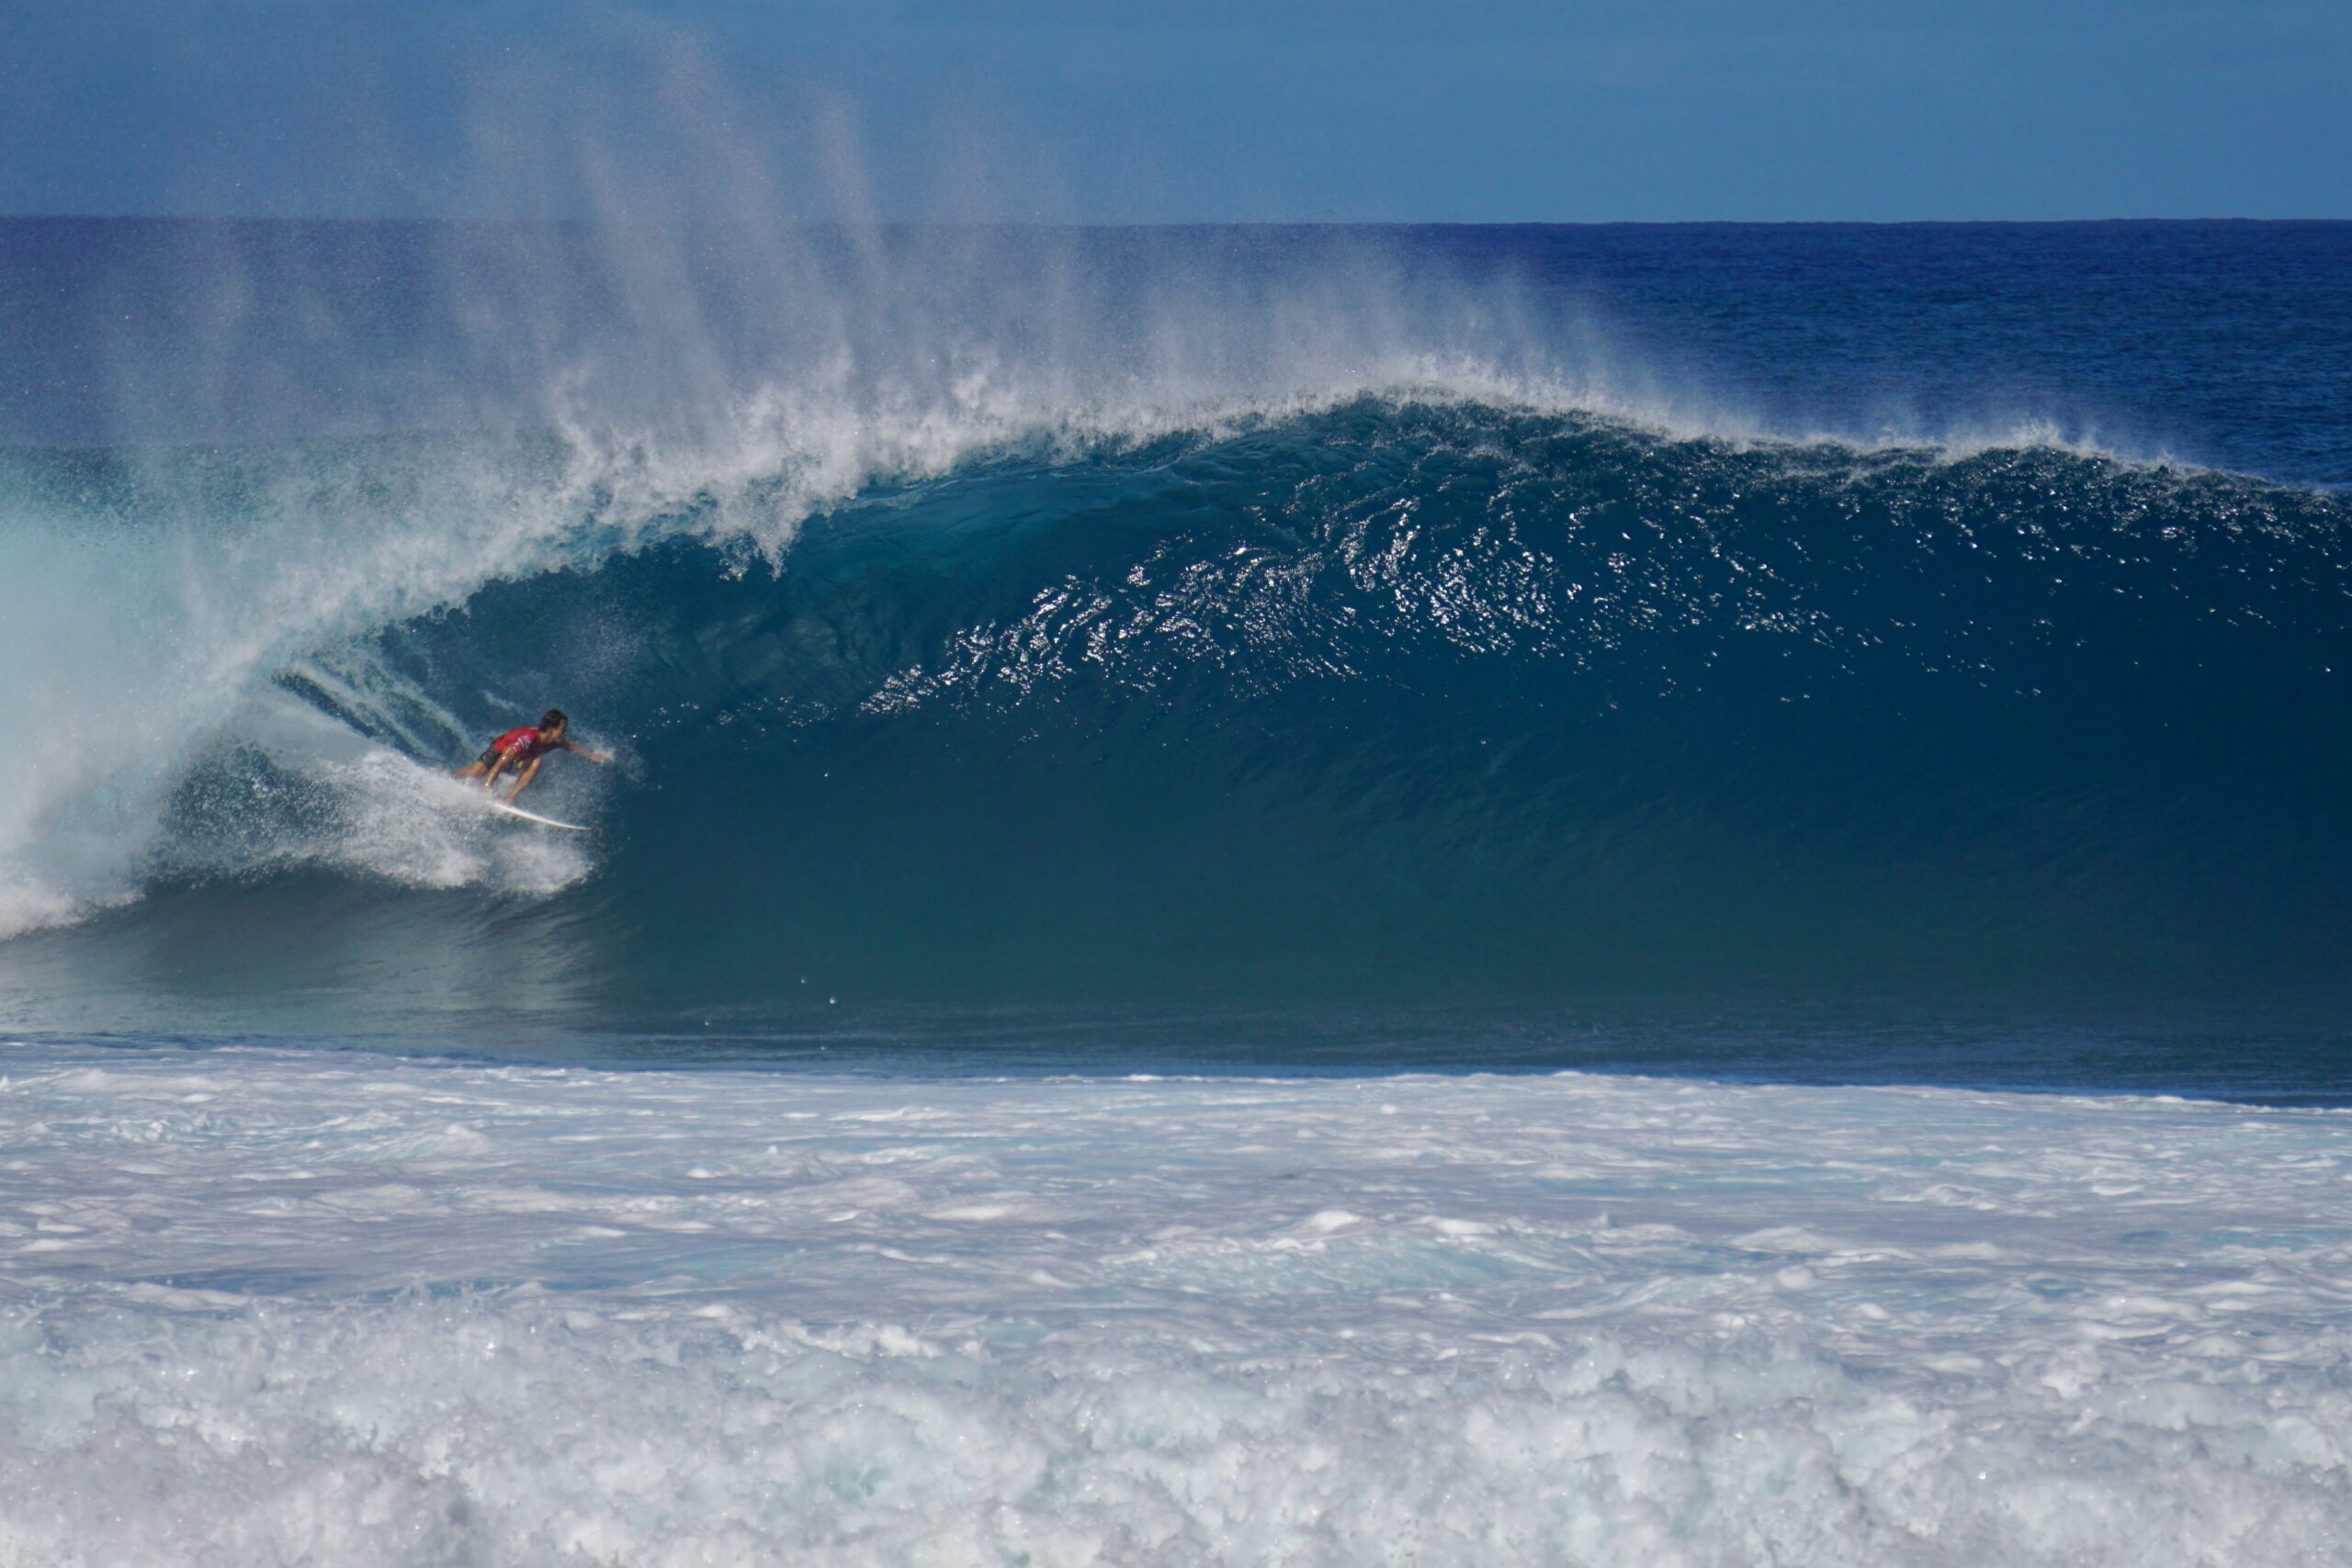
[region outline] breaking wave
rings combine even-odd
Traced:
[[[0,924],[21,993],[51,966],[124,963],[254,994],[351,994],[398,975],[404,989],[494,1009],[530,982],[601,1015],[759,1021],[864,1000],[1573,997],[1707,987],[2263,992],[2337,986],[2347,925],[2339,798],[2348,560],[2343,494],[2111,453],[2042,425],[1938,440],[1786,438],[1633,378],[1597,347],[1537,355],[1512,289],[1434,286],[1321,254],[1296,276],[1220,292],[1136,283],[1149,308],[1060,327],[1069,281],[856,292],[866,313],[755,353],[706,330],[709,373],[667,385],[590,355],[524,418],[279,438],[16,448],[0,473],[0,667],[31,675],[0,684]],[[562,760],[539,798],[594,830],[560,842],[485,821],[436,774],[551,702],[621,758],[609,772]]]

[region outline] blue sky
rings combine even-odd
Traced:
[[[599,214],[1081,221],[1826,220],[2352,215],[2352,3],[1809,0],[1657,0],[1642,5],[1200,0],[1129,6],[1078,0],[700,0],[599,6],[526,1],[198,0],[184,5],[21,0],[0,10],[0,212],[533,216]]]

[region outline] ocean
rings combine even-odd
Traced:
[[[2332,1561],[2352,1536],[2352,223],[842,230],[13,219],[0,229],[0,1563],[2244,1563]],[[447,773],[552,705],[610,764],[558,755],[525,800],[588,831],[558,835],[482,812]]]

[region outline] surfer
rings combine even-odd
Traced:
[[[481,778],[485,788],[493,790],[500,777],[510,769],[520,769],[519,778],[507,797],[510,804],[536,779],[547,757],[556,750],[570,750],[601,765],[610,761],[610,753],[590,750],[566,739],[568,718],[561,709],[549,709],[536,727],[518,728],[498,736],[476,761],[453,773],[458,779]]]

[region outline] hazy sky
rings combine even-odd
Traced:
[[[1138,221],[1196,220],[1535,220],[2276,216],[2352,217],[2352,0],[1649,0],[1641,4],[1404,4],[1395,0],[684,0],[632,6],[439,0],[14,0],[0,7],[0,209],[9,212],[540,216],[596,213]]]

